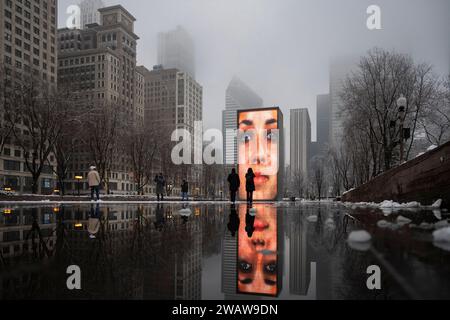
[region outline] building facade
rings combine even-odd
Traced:
[[[157,61],[158,65],[162,65],[166,69],[176,69],[189,74],[194,80],[196,75],[195,52],[195,47],[193,39],[187,31],[182,26],[177,26],[176,29],[165,32],[158,33]]]
[[[310,150],[311,140],[311,124],[308,109],[305,108],[301,109],[290,109],[290,163],[291,175],[297,172],[302,172],[307,178],[308,174],[308,167]]]
[[[91,24],[82,30],[68,29],[67,28],[58,30],[59,47],[59,87],[67,87],[75,94],[77,103],[95,106],[108,106],[120,114],[122,122],[132,125],[142,125],[144,116],[144,76],[136,69],[136,50],[138,37],[134,32],[134,26],[135,18],[122,6],[118,5],[99,9],[101,25]],[[120,194],[130,194],[137,191],[131,174],[132,170],[129,160],[126,155],[122,154],[114,158],[108,175],[109,185],[109,191]],[[93,161],[86,148],[80,148],[69,167],[69,177],[82,176],[86,178]],[[77,181],[73,180],[68,183],[66,190],[77,190]],[[83,184],[83,190],[87,189],[87,185]]]
[[[226,104],[225,109],[222,114],[222,129],[224,137],[224,145],[223,150],[224,160],[224,164],[231,165],[237,165],[237,145],[236,141],[237,137],[237,111],[246,109],[259,108],[263,106],[263,100],[253,90],[237,77],[234,77],[231,81],[226,91]]]
[[[144,124],[145,128],[160,136],[163,141],[162,144],[168,146],[166,155],[159,155],[160,165],[154,170],[159,170],[164,172],[172,182],[178,185],[179,179],[186,178],[190,181],[191,187],[191,194],[195,193],[193,189],[197,188],[200,181],[201,166],[180,166],[174,167],[170,157],[171,148],[174,144],[171,140],[172,133],[177,129],[183,129],[190,133],[192,146],[191,164],[194,164],[194,153],[202,154],[202,139],[203,129],[199,124],[203,118],[203,87],[189,74],[176,69],[166,69],[159,65],[154,67],[152,72],[140,66],[139,70],[144,76],[145,85],[144,94],[145,100]],[[173,169],[182,169],[183,172],[177,174]]]
[[[51,0],[44,1],[32,0],[16,1],[10,0],[2,0],[0,4],[0,72],[3,89],[3,94],[8,95],[7,91],[16,86],[21,86],[27,78],[32,77],[36,82],[44,84],[51,89],[55,89],[57,82],[57,54],[56,39],[57,17],[57,0]],[[0,188],[9,188],[18,192],[30,192],[32,181],[31,175],[26,168],[23,151],[10,135],[5,141],[4,148],[0,152]],[[54,156],[50,155],[48,160],[50,164],[45,166],[39,182],[38,192],[45,193],[52,193],[55,181],[54,169],[56,165]],[[0,127],[4,127],[6,121],[2,106],[0,104]],[[21,124],[17,124],[18,128],[24,129]]]

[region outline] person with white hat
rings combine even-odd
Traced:
[[[91,201],[95,200],[94,199],[94,192],[96,193],[97,201],[100,201],[99,188],[101,180],[98,171],[97,171],[95,166],[91,166],[87,177],[89,186],[91,190]]]

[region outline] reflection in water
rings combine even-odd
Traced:
[[[405,281],[423,298],[450,298],[450,288],[445,285],[450,279],[450,253],[432,244],[431,231],[423,226],[444,224],[450,217],[448,213],[418,212],[397,212],[387,217],[375,209],[351,209],[333,205],[298,205],[275,206],[267,204],[255,204],[253,209],[247,206],[209,205],[108,205],[83,205],[39,206],[21,205],[0,209],[0,299],[262,299],[266,298],[293,299],[402,299],[412,296],[401,286]],[[365,228],[373,236],[372,247],[368,252],[353,251],[346,243],[348,233]],[[366,289],[367,267],[373,264],[381,265],[383,275],[382,290],[375,293]],[[66,286],[67,267],[74,264],[80,266],[82,273],[82,291],[69,291]],[[398,215],[406,216],[413,223],[392,229],[377,227],[381,219],[395,225]],[[397,271],[397,275],[384,268],[386,264]]]
[[[274,296],[278,295],[279,283],[282,279],[278,275],[278,222],[276,208],[262,204],[257,204],[253,207],[256,209],[256,215],[250,214],[251,206],[239,206],[239,212],[241,219],[246,221],[245,228],[241,227],[239,230],[238,241],[238,254],[237,269],[238,293],[243,293],[258,294]]]

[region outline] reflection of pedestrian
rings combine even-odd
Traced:
[[[249,238],[252,238],[253,234],[255,230],[254,225],[256,216],[254,216],[250,215],[250,212],[251,206],[247,206],[246,217],[246,224],[245,231],[246,231]]]
[[[233,204],[231,207],[229,218],[229,221],[227,226],[229,231],[230,231],[232,236],[235,237],[235,235],[239,228],[240,222],[240,220],[235,207]]]
[[[88,228],[89,236],[92,240],[96,238],[96,234],[99,232],[100,228],[100,208],[98,204],[97,204],[94,211],[94,207],[95,206],[91,205],[91,210],[90,215],[88,221]]]
[[[164,194],[164,190],[166,183],[166,182],[162,173],[158,174],[160,175],[155,176],[154,182],[156,183],[156,188],[157,200],[160,201],[160,195],[161,197],[161,201],[164,201],[164,197],[163,199]]]
[[[87,177],[89,186],[91,190],[91,199],[93,202],[94,198],[94,192],[96,193],[96,197],[98,202],[100,200],[99,191],[100,182],[101,182],[99,174],[95,166],[91,166],[90,168],[90,172],[89,172]]]
[[[237,174],[235,169],[232,169],[232,171],[227,180],[229,184],[231,201],[233,203],[237,202],[236,201],[236,193],[238,192],[240,185],[240,179],[238,174]]]
[[[252,203],[253,201],[253,193],[255,190],[255,185],[254,181],[255,175],[252,169],[253,168],[249,168],[247,173],[245,177],[246,177],[246,183],[247,201],[248,203]]]
[[[181,186],[181,189],[182,201],[189,201],[188,197],[189,187],[188,182],[185,180],[183,180],[183,182]]]
[[[156,220],[154,224],[156,229],[160,231],[162,231],[163,227],[165,224],[164,209],[162,205],[160,204],[158,204],[156,210]]]

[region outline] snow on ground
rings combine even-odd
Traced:
[[[391,210],[402,210],[406,209],[407,210],[424,209],[428,208],[433,209],[439,209],[442,204],[442,199],[438,199],[432,206],[424,206],[419,202],[415,201],[406,203],[398,203],[394,201],[390,200],[386,200],[380,203],[370,202],[359,202],[355,203],[349,202],[345,202],[342,204],[353,209],[360,208],[365,208],[369,207],[374,208],[378,208],[382,210],[386,210],[386,213],[391,213],[390,209]]]
[[[316,215],[312,215],[307,217],[307,221],[311,223],[316,223],[318,220],[318,216]]]
[[[435,231],[434,233],[433,231],[433,236],[434,242],[441,242],[450,243],[450,227],[446,227]]]

